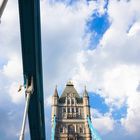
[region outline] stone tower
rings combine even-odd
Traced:
[[[66,86],[61,96],[60,97],[58,96],[57,87],[55,89],[54,94],[52,98],[52,120],[53,120],[54,116],[56,116],[56,123],[55,136],[55,140],[91,140],[91,135],[89,127],[87,121],[87,116],[91,117],[90,116],[90,110],[88,92],[87,94],[86,87],[83,94],[83,98],[82,96],[81,98],[74,87],[73,83],[69,81],[66,85]],[[53,125],[53,121],[52,121],[52,125]]]

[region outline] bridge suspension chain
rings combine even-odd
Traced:
[[[94,128],[92,123],[88,115],[87,117],[87,121],[92,134],[92,140],[102,140],[96,129]]]
[[[56,122],[56,116],[54,116],[53,121],[52,133],[51,138],[52,136],[51,140],[55,140],[55,134]]]

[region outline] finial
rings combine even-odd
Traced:
[[[72,80],[69,80],[66,85],[69,86],[73,86],[73,84]]]
[[[84,88],[85,86],[85,90],[86,92],[86,88],[87,88],[85,84]]]
[[[87,89],[86,88],[86,84],[84,87],[85,89],[83,95],[84,96],[88,96]]]
[[[57,85],[55,86],[54,95],[52,96],[58,97]]]

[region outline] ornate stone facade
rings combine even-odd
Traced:
[[[58,94],[57,89],[56,87],[54,94],[52,98],[52,121],[55,115],[56,117],[56,125],[55,136],[55,140],[91,140],[91,135],[90,130],[88,126],[87,120],[87,116],[91,116],[90,115],[89,98],[86,89],[85,90],[82,97],[81,98],[75,89],[73,84],[71,83],[73,82],[68,82],[61,96],[59,98]],[[53,120],[52,122],[52,127],[53,125]]]

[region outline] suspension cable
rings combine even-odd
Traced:
[[[100,136],[96,130],[93,126],[93,125],[88,115],[87,117],[87,121],[92,134],[92,140],[102,140]]]
[[[54,114],[53,121],[52,133],[51,137],[53,137],[50,139],[55,140],[55,134],[56,122],[56,116]]]

